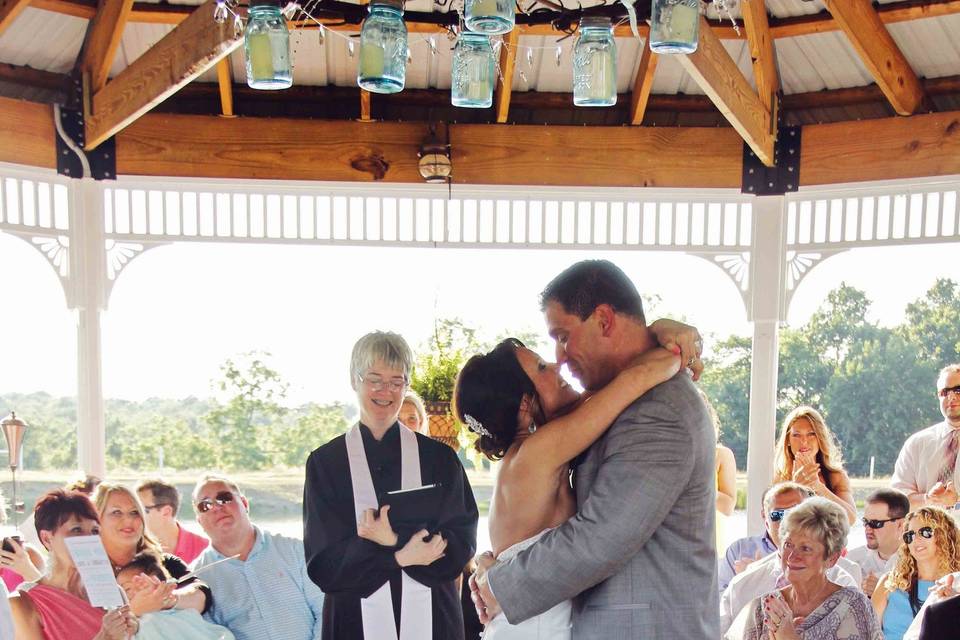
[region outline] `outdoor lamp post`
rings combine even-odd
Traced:
[[[19,514],[23,513],[24,507],[23,502],[17,500],[17,492],[16,473],[21,457],[23,440],[27,426],[23,421],[16,417],[15,411],[11,413],[0,422],[7,443],[10,469],[12,474],[12,502],[16,528],[19,528]]]

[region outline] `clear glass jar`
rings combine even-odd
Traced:
[[[400,92],[404,88],[407,52],[407,31],[403,18],[402,4],[391,0],[376,1],[369,5],[369,14],[361,28],[358,74],[358,85],[362,88],[375,93],[388,94]]]
[[[615,105],[617,100],[616,46],[614,41],[611,20],[605,17],[583,17],[580,22],[573,57],[573,89],[575,106],[598,107]]]
[[[515,5],[514,0],[464,0],[464,19],[466,27],[471,31],[492,35],[502,34],[510,32],[515,27]]]
[[[244,34],[244,47],[246,63],[247,82],[250,88],[268,90],[284,89],[292,86],[292,73],[289,49],[289,34],[286,21],[278,5],[273,4],[252,4],[249,9],[247,23]]]
[[[478,108],[487,108],[492,106],[496,71],[496,63],[492,46],[487,35],[463,31],[459,37],[453,55],[451,91],[451,102],[455,107]]]
[[[653,0],[649,43],[652,51],[659,54],[689,54],[695,52],[698,47],[700,18],[699,7],[699,0]]]

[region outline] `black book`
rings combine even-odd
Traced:
[[[392,491],[380,494],[379,501],[381,506],[390,505],[389,518],[392,526],[415,531],[423,528],[435,533],[439,519],[439,508],[442,501],[441,484],[437,483],[411,489]]]

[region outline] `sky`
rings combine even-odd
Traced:
[[[253,350],[270,352],[269,362],[290,384],[289,403],[353,401],[347,373],[350,350],[357,337],[375,328],[400,332],[416,350],[430,334],[435,317],[459,317],[489,340],[505,332],[534,331],[542,336],[541,354],[552,359],[536,297],[549,279],[580,258],[611,258],[628,273],[648,302],[656,300],[649,317],[682,317],[696,325],[709,339],[752,333],[736,286],[718,267],[696,257],[666,252],[537,250],[504,250],[295,246],[247,246],[182,243],[150,249],[133,260],[117,280],[102,320],[104,396],[133,400],[213,395],[212,383],[225,359]],[[20,239],[0,232],[0,393],[45,391],[61,397],[76,394],[76,320],[67,307],[54,271],[36,250]],[[800,326],[842,280],[864,290],[874,303],[870,319],[889,326],[901,322],[905,304],[924,294],[938,276],[960,280],[956,245],[862,249],[839,254],[816,266],[798,288],[789,310],[788,323]]]

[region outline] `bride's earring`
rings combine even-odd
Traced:
[[[538,427],[537,426],[534,420],[531,420],[530,424],[528,427],[528,432],[531,434],[535,433]]]

